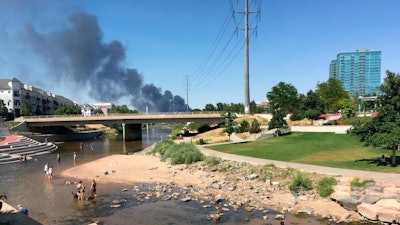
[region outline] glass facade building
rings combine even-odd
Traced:
[[[361,49],[354,52],[346,52],[337,54],[337,58],[334,60],[332,60],[329,69],[329,76],[340,80],[343,84],[345,90],[348,91],[351,97],[358,96],[363,96],[376,94],[380,94],[379,87],[381,83],[381,51],[371,51],[367,49]]]

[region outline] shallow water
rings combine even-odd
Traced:
[[[142,202],[138,202],[132,189],[133,185],[111,184],[98,184],[98,198],[94,201],[87,201],[79,202],[73,199],[71,192],[75,190],[75,184],[65,185],[66,179],[57,174],[63,170],[74,166],[73,157],[73,151],[77,152],[77,165],[112,154],[125,154],[138,151],[168,135],[168,130],[153,127],[143,141],[135,142],[126,142],[116,139],[98,139],[84,142],[84,150],[79,149],[80,142],[72,142],[60,143],[61,163],[57,163],[55,152],[50,154],[38,156],[26,163],[19,163],[4,165],[0,165],[1,176],[0,193],[6,192],[8,198],[7,202],[12,205],[23,204],[29,211],[30,217],[44,224],[54,225],[63,224],[80,225],[98,221],[102,224],[116,224],[120,225],[143,224],[150,224],[154,225],[161,224],[181,225],[192,224],[216,224],[207,220],[207,215],[219,211],[214,204],[210,209],[203,208],[199,202],[194,201],[186,203],[175,200],[153,202],[152,200]],[[277,212],[269,211],[267,220],[263,220],[261,210],[251,214],[241,209],[237,212],[225,212],[218,224],[230,225],[243,224],[279,224],[279,221],[275,220],[274,216]],[[320,221],[316,218],[308,216],[300,217],[286,214],[285,224],[307,224],[314,225],[331,224],[327,221]],[[54,166],[54,177],[51,182],[44,177],[43,166],[47,162]],[[121,207],[116,209],[109,207],[114,200],[123,200]],[[94,151],[90,150],[90,144],[94,144]],[[86,186],[90,185],[90,181],[84,181]],[[128,188],[127,192],[122,192],[122,188]],[[73,183],[79,179],[68,180]]]

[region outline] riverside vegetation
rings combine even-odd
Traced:
[[[292,169],[279,169],[270,164],[263,167],[247,165],[245,171],[238,172],[242,177],[249,178],[265,183],[282,192],[289,193],[297,203],[284,207],[268,203],[270,207],[283,211],[287,210],[294,212],[296,207],[298,212],[305,212],[336,221],[347,221],[368,219],[372,220],[389,221],[396,219],[400,215],[389,216],[380,214],[378,220],[378,211],[389,211],[393,209],[380,210],[382,207],[378,204],[381,208],[373,213],[365,212],[383,196],[392,196],[396,200],[397,192],[388,194],[384,190],[385,184],[379,184],[372,180],[361,181],[356,177],[351,181],[344,181],[339,177],[333,177],[314,174],[309,174]],[[208,148],[228,153],[275,160],[310,164],[352,169],[397,173],[400,168],[387,166],[381,167],[376,167],[376,161],[380,155],[387,154],[387,150],[368,147],[363,146],[355,136],[326,133],[310,133],[296,132],[285,136],[231,145],[210,145]],[[331,199],[348,211],[339,216],[316,210],[312,207],[301,207],[305,204],[299,204],[303,198],[317,202],[322,199]],[[220,165],[224,164],[223,160],[191,154],[186,155],[190,160],[185,159],[173,160],[167,146],[162,151],[169,153],[164,155],[159,152],[164,160],[171,160],[171,162],[193,162],[197,164],[203,160],[204,167]],[[218,128],[196,137],[207,140],[207,143],[212,143],[207,138],[211,137],[218,142],[228,142],[222,128]],[[364,199],[370,199],[371,189],[374,193],[375,202],[369,202]],[[345,185],[347,194],[343,195],[341,190]],[[279,193],[269,193],[271,199]],[[358,190],[357,199],[353,199],[356,190]],[[157,147],[152,150],[153,155],[158,151]],[[352,202],[342,202],[343,198],[346,198]],[[184,154],[177,154],[180,158]],[[278,184],[278,188],[272,184]],[[339,156],[333,158],[332,155]],[[223,168],[222,172],[227,172]],[[192,138],[191,142],[196,139]]]

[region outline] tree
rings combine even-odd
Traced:
[[[272,113],[277,110],[281,111],[285,114],[291,113],[297,108],[298,96],[298,91],[293,85],[284,83],[285,82],[281,82],[277,84],[279,85],[274,86],[270,92],[268,92],[266,96],[270,103],[270,108],[272,111]]]
[[[212,104],[206,104],[204,110],[202,111],[216,111],[216,107]]]
[[[278,110],[280,109],[273,111],[273,118],[272,116],[270,123],[269,121],[269,126],[268,128],[269,130],[277,128],[277,129],[282,128],[286,128],[288,125],[285,119],[284,119],[286,114],[285,113],[283,110]]]
[[[381,104],[377,109],[377,116],[370,121],[363,124],[356,125],[352,130],[351,133],[360,137],[360,140],[368,146],[380,147],[392,150],[392,166],[397,166],[396,156],[396,152],[400,143],[400,74],[395,74],[389,71],[386,71],[387,76],[384,80],[384,83],[380,87],[383,94],[378,97]]]
[[[319,116],[324,113],[324,104],[321,98],[313,91],[311,90],[307,92],[307,94],[304,99],[302,107],[302,115],[303,117],[308,119],[313,120],[319,119]]]
[[[329,78],[327,82],[319,83],[317,86],[316,93],[322,100],[324,104],[326,113],[327,112],[337,112],[341,109],[343,101],[350,98],[348,93],[344,88],[341,81],[338,80],[334,78]]]
[[[24,100],[22,103],[21,111],[21,115],[23,116],[27,116],[31,115],[30,110],[31,112],[31,108],[29,102],[30,101]]]
[[[81,110],[80,107],[76,106],[61,106],[57,108],[54,113],[56,114],[54,115],[68,115],[77,114],[81,114]]]
[[[235,115],[230,112],[227,112],[225,115],[225,124],[224,133],[225,131],[228,135],[229,139],[230,142],[230,138],[231,134],[235,132],[236,126],[236,122],[233,120],[236,118]]]
[[[3,100],[0,100],[0,116],[3,118],[7,118],[8,114],[8,110],[6,106],[5,105]]]
[[[127,105],[123,105],[119,106],[117,105],[113,105],[109,111],[107,112],[112,113],[137,113],[137,111],[136,110],[132,110],[127,107]]]

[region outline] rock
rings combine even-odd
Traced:
[[[111,205],[111,208],[120,208],[122,206],[119,204],[115,204]]]
[[[352,214],[350,212],[346,212],[348,213],[343,214],[341,218],[340,217],[340,221],[344,221],[345,222],[350,218]]]
[[[214,222],[216,222],[220,220],[221,216],[220,214],[216,213],[214,214],[210,214],[208,217],[208,219]]]
[[[272,181],[271,184],[273,186],[277,186],[281,183],[277,181],[276,181]]]
[[[387,209],[391,209],[398,210],[399,212],[400,208],[400,203],[395,199],[381,199],[375,203],[375,205],[380,206]]]
[[[327,212],[323,212],[325,213],[322,213],[321,218],[324,219],[330,219],[331,218],[331,214]]]
[[[383,187],[375,185],[371,186],[369,186],[368,189],[373,191],[383,193]]]
[[[253,174],[255,173],[251,174],[250,174],[245,177],[245,180],[252,180],[258,178],[258,174]]]
[[[284,220],[285,218],[284,214],[276,214],[275,217],[275,219],[280,220]]]
[[[360,201],[352,198],[346,198],[338,200],[338,203],[344,208],[348,210],[355,211],[357,211],[357,207],[360,203]]]
[[[383,209],[381,208],[383,207],[375,205],[371,204],[363,203],[357,206],[357,208],[358,212],[364,217],[371,220],[378,220],[378,212]]]
[[[230,211],[229,208],[225,207],[223,207],[220,209],[224,212],[226,212]]]
[[[191,201],[191,198],[189,197],[185,197],[180,200],[182,202],[187,202]]]
[[[382,222],[389,222],[387,223],[394,221],[392,220],[396,220],[399,221],[400,217],[400,212],[398,210],[392,209],[382,209],[384,210],[379,210],[378,215],[378,220]]]
[[[302,201],[307,201],[308,200],[306,196],[305,195],[301,195],[297,197],[297,200]]]
[[[214,204],[218,204],[223,200],[222,195],[220,192],[219,194],[214,197]]]
[[[297,214],[298,213],[305,213],[309,215],[310,215],[314,212],[314,208],[310,207],[305,207],[305,208],[298,210]]]
[[[247,206],[246,208],[245,206],[245,211],[248,212],[253,212],[254,208],[254,207]]]
[[[216,182],[213,182],[211,185],[212,188],[215,189],[221,189],[221,185]]]
[[[122,191],[125,192],[129,190],[127,188],[123,188]]]
[[[234,186],[230,186],[226,188],[228,189],[226,190],[233,191],[237,188]]]
[[[381,198],[379,196],[373,195],[364,195],[361,199],[362,204],[363,203],[374,204]]]
[[[354,186],[351,186],[351,191],[354,192],[363,192],[365,189],[366,188]]]
[[[351,198],[350,193],[351,192],[341,191],[335,191],[335,192],[331,194],[330,198],[332,198],[334,200],[338,201],[340,199]]]

